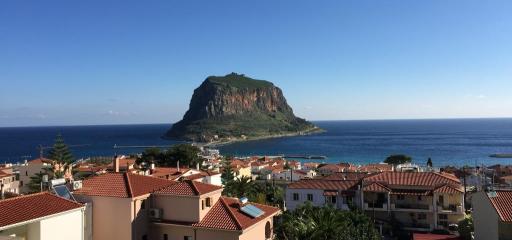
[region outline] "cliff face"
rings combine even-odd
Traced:
[[[262,137],[305,132],[316,129],[314,125],[303,119],[295,117],[291,108],[287,103],[280,89],[268,81],[256,80],[237,74],[233,73],[222,77],[209,77],[195,90],[191,100],[189,109],[181,121],[175,123],[165,136],[167,137],[204,142],[229,139]]]

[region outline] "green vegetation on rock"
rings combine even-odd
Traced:
[[[165,136],[171,138],[176,138],[201,142],[241,140],[276,136],[300,134],[319,130],[316,126],[305,120],[295,116],[292,109],[287,103],[280,89],[267,81],[253,79],[240,74],[232,73],[222,77],[210,76],[194,91],[189,108],[182,120],[174,124]]]

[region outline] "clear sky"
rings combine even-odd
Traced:
[[[224,75],[231,72],[243,73],[252,77],[271,81],[281,88],[297,115],[312,120],[486,117],[512,117],[512,1],[441,0],[437,1],[296,1],[173,1],[169,0],[155,1],[35,1],[6,0],[0,2],[0,126],[103,124],[132,123],[169,123],[179,120],[186,110],[193,91],[208,75]]]

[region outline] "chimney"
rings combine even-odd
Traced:
[[[196,163],[196,170],[200,171],[198,170],[200,170],[199,163]]]
[[[156,169],[155,168],[155,164],[153,163],[151,163],[150,168],[152,170]]]
[[[116,156],[114,156],[113,165],[114,172],[118,173],[119,171],[119,158],[116,154]]]
[[[177,170],[179,173],[180,170],[179,159],[177,162]]]

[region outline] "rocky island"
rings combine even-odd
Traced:
[[[288,104],[281,90],[272,83],[268,81],[252,79],[242,74],[231,73],[225,76],[210,76],[194,91],[189,108],[182,120],[174,124],[164,137],[206,143],[219,143],[287,136],[308,134],[321,131],[322,130],[304,119],[295,116],[292,109]]]

